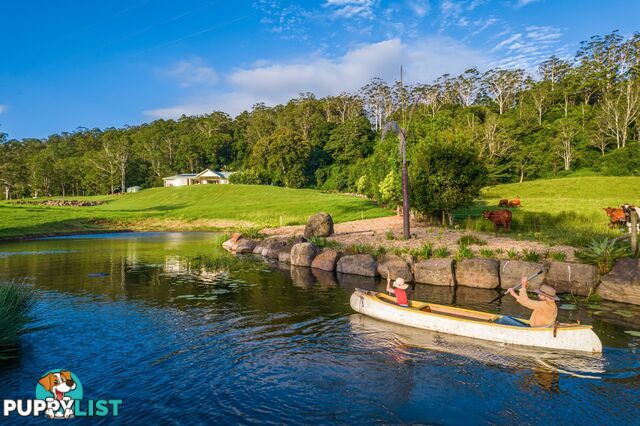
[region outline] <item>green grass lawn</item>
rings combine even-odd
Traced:
[[[96,231],[108,229],[125,229],[142,222],[138,229],[163,229],[163,220],[179,222],[171,225],[172,229],[180,229],[180,223],[187,225],[209,220],[212,224],[202,223],[199,229],[215,229],[215,221],[246,221],[258,227],[298,224],[304,223],[311,214],[321,211],[330,212],[337,222],[385,216],[394,213],[368,200],[346,195],[324,193],[314,190],[300,190],[266,186],[236,185],[203,185],[175,188],[151,188],[135,194],[83,198],[106,200],[107,204],[91,207],[53,207],[13,204],[0,201],[0,238],[8,238]],[[597,237],[620,235],[620,231],[608,229],[608,219],[601,208],[618,206],[622,203],[640,204],[640,177],[606,177],[586,176],[544,180],[495,186],[484,190],[481,198],[473,207],[457,212],[456,219],[459,226],[480,231],[493,232],[492,224],[481,217],[482,210],[497,209],[499,199],[521,197],[523,208],[513,209],[512,238],[529,239],[555,244],[581,245]],[[198,229],[191,225],[184,229]]]
[[[640,204],[640,177],[604,177],[590,176],[540,180],[522,183],[500,185],[485,189],[480,200],[471,208],[457,212],[456,218],[466,228],[482,231],[493,231],[493,224],[480,216],[484,210],[496,210],[500,199],[511,199],[520,196],[523,207],[513,210],[512,236],[516,238],[537,240],[548,243],[580,246],[594,238],[620,236],[622,231],[612,230],[608,227],[609,221],[602,209],[606,207],[619,207],[622,203]]]
[[[75,198],[105,200],[106,204],[90,207],[54,207],[34,205],[19,205],[8,202],[0,202],[0,238],[10,238],[95,231],[126,228],[136,222],[150,220],[168,220],[189,223],[197,220],[246,221],[258,227],[299,224],[306,222],[310,215],[320,211],[329,212],[337,222],[390,215],[394,213],[366,199],[345,195],[324,193],[314,190],[301,190],[267,186],[237,185],[200,185],[186,187],[146,189],[138,193],[118,196],[86,197]],[[203,225],[203,229],[212,229],[213,226]]]

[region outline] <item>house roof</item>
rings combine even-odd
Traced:
[[[201,176],[208,172],[220,178],[224,179],[228,179],[229,175],[233,172],[229,172],[215,171],[210,169],[206,169],[196,175],[196,178]]]
[[[194,178],[198,175],[196,174],[179,174],[171,176],[168,177],[164,177],[163,180],[170,180],[188,178]]]
[[[172,176],[162,178],[165,180],[183,179],[188,178],[197,178],[208,172],[209,172],[218,177],[224,179],[228,179],[233,172],[229,172],[215,171],[210,169],[206,169],[201,172],[196,174],[179,174]]]

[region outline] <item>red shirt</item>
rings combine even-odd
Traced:
[[[408,299],[406,290],[402,289],[395,288],[394,291],[397,300],[397,304],[400,305],[408,306]]]

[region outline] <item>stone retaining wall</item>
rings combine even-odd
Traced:
[[[560,293],[571,293],[581,296],[597,293],[604,299],[640,305],[640,259],[624,259],[618,263],[610,273],[601,278],[595,266],[577,263],[549,261],[543,264],[516,260],[474,259],[466,259],[459,261],[438,258],[415,261],[411,256],[382,255],[377,258],[369,254],[346,254],[331,250],[322,250],[307,242],[291,242],[281,239],[273,239],[258,241],[244,238],[238,234],[234,234],[231,239],[223,243],[224,248],[234,253],[252,253],[291,264],[294,268],[309,268],[309,276],[319,275],[326,282],[331,280],[330,276],[334,273],[364,277],[389,276],[393,279],[403,277],[405,281],[447,287],[462,286],[492,290],[511,287],[519,283],[522,276],[529,276],[543,268],[545,272],[531,282],[530,289],[534,290],[544,283],[552,286]]]

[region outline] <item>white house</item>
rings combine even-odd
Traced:
[[[229,184],[229,176],[234,172],[228,172],[214,171],[206,168],[204,171],[196,174],[179,174],[163,178],[164,184],[165,187],[180,186],[184,186],[198,184]]]

